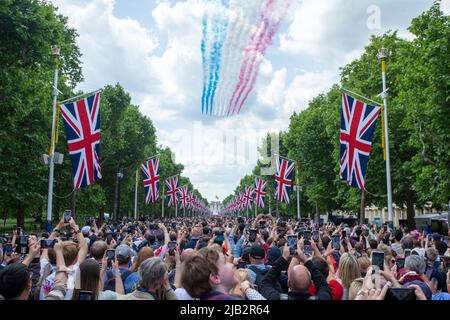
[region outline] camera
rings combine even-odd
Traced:
[[[40,241],[40,245],[41,249],[44,249],[53,248],[55,243],[55,240],[43,239]]]

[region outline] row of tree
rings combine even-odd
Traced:
[[[381,47],[386,47],[389,53],[387,65],[387,85],[389,89],[388,108],[389,135],[393,200],[397,206],[406,207],[409,226],[414,226],[415,206],[420,208],[429,201],[438,210],[446,206],[450,198],[450,92],[450,19],[440,9],[440,1],[436,1],[427,11],[412,20],[409,30],[415,37],[410,41],[399,38],[396,32],[389,31],[381,36],[373,36],[361,57],[341,69],[341,86],[375,100],[381,100],[377,96],[382,90],[380,63],[377,53]],[[386,171],[381,140],[381,121],[377,122],[366,178],[366,193],[350,187],[343,181],[339,180],[339,134],[341,103],[341,90],[337,83],[327,92],[319,95],[310,101],[306,109],[291,116],[289,130],[280,133],[280,154],[295,160],[299,166],[300,184],[302,188],[300,200],[302,213],[318,214],[338,210],[362,212],[366,204],[373,204],[381,208],[386,207]],[[234,194],[244,191],[244,186],[254,184],[254,175],[260,175],[263,165],[260,160],[249,176],[243,177]],[[295,193],[291,193],[291,202],[288,206],[275,204],[272,196],[271,207],[279,206],[282,213],[292,216],[296,215]],[[262,155],[270,153],[271,138],[269,134],[259,151]],[[273,194],[275,186],[273,176],[266,176]],[[230,201],[234,195],[230,195],[224,203]]]
[[[50,46],[56,44],[61,45],[60,75],[58,85],[61,100],[81,94],[74,89],[82,80],[81,53],[76,43],[77,31],[67,26],[67,18],[57,13],[57,9],[47,1],[33,0],[27,1],[9,0],[0,3],[0,26],[1,32],[0,52],[0,211],[4,217],[16,217],[18,226],[23,226],[25,217],[39,217],[45,219],[48,185],[48,167],[40,163],[41,155],[49,152],[52,116],[52,103],[51,96],[54,65],[50,53]],[[56,151],[65,154],[63,165],[55,165],[55,177],[53,209],[56,220],[65,209],[72,209],[80,215],[102,217],[103,212],[113,213],[117,179],[116,174],[119,168],[123,169],[124,177],[121,182],[120,216],[131,215],[134,208],[135,173],[141,162],[151,155],[160,154],[160,168],[161,182],[166,177],[182,173],[184,166],[173,161],[172,151],[157,144],[155,128],[150,118],[142,114],[137,106],[131,103],[131,96],[119,85],[104,86],[101,98],[101,139],[100,156],[103,178],[92,186],[73,192],[70,159],[68,155],[65,133],[61,118],[59,125],[59,138]],[[161,202],[145,207],[142,182],[139,187],[139,213],[147,215],[159,215],[161,211]],[[180,185],[188,184],[198,199],[206,201],[198,191],[194,189],[188,178],[180,176]],[[166,215],[175,213],[171,210],[166,210]]]

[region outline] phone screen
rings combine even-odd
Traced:
[[[372,251],[372,265],[377,266],[381,269],[379,270],[384,270],[384,252],[378,252],[374,251],[373,253]]]
[[[115,257],[115,250],[113,249],[108,249],[107,252],[107,259],[111,261],[114,261]]]
[[[399,270],[403,268],[404,268],[405,263],[405,259],[403,258],[400,258],[396,259],[396,262],[397,270]]]
[[[79,300],[93,300],[93,293],[90,291],[80,291],[79,294]]]
[[[307,255],[311,255],[312,253],[312,247],[308,245],[304,246],[304,253]]]
[[[313,233],[313,235],[312,236],[314,241],[317,242],[319,239],[319,232],[318,230],[314,230]]]
[[[340,240],[339,235],[335,235],[333,236],[332,237],[332,243],[333,249],[338,250],[339,250],[340,246]]]
[[[386,293],[385,299],[383,300],[394,301],[395,301],[416,300],[416,296],[414,292],[415,289],[411,288],[389,288]]]
[[[169,252],[170,251],[174,251],[177,243],[172,241],[168,243]]]
[[[411,249],[405,249],[405,258],[411,255]]]
[[[249,232],[249,240],[250,242],[254,242],[256,240],[257,230],[255,229],[250,229]]]
[[[288,235],[287,238],[288,245],[290,249],[290,255],[294,255],[296,251],[297,242],[298,238],[297,235]]]
[[[69,210],[65,210],[64,213],[64,220],[67,224],[70,220],[71,216],[71,211]]]

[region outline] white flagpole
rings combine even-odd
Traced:
[[[137,214],[138,192],[138,168],[136,171],[135,192],[135,196],[134,213],[134,219],[137,220]]]
[[[52,46],[53,57],[55,65],[54,76],[53,90],[52,94],[53,98],[53,107],[52,126],[51,147],[51,151],[49,155],[49,166],[50,164],[49,177],[48,199],[47,208],[47,231],[50,232],[52,228],[52,204],[53,192],[54,170],[54,160],[55,148],[56,114],[56,109],[58,93],[59,92],[57,88],[58,80],[58,65],[60,54],[60,46]]]
[[[177,217],[178,216],[177,213],[177,201],[174,202],[176,202],[175,206],[176,214],[175,216]]]
[[[163,183],[162,190],[162,218],[164,218],[164,185]]]
[[[388,128],[387,99],[388,95],[386,85],[386,65],[387,51],[385,48],[381,48],[379,54],[381,61],[382,77],[383,87],[383,91],[380,96],[383,98],[384,104],[384,115],[385,127],[384,125],[386,156],[386,177],[387,187],[388,209],[388,219],[390,223],[394,222],[393,210],[392,193],[391,186],[390,163],[389,143],[388,134]]]

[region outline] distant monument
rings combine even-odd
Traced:
[[[213,215],[218,215],[219,213],[223,208],[223,204],[219,201],[213,201],[209,203],[209,209],[212,211]]]

